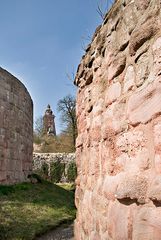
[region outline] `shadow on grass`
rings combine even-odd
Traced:
[[[43,181],[42,183],[38,183],[34,184],[30,183],[25,183],[8,186],[6,186],[0,185],[0,201],[6,199],[10,201],[22,202],[24,205],[25,201],[27,203],[33,203],[37,204],[44,205],[59,207],[63,207],[65,202],[68,206],[72,203],[71,199],[74,199],[74,194],[74,192],[70,191],[58,186],[58,185],[51,183],[52,182]],[[72,207],[74,204],[74,200],[73,201]],[[53,195],[53,200],[52,198]]]
[[[32,184],[28,183],[17,184],[12,186],[0,186],[0,240],[9,239],[7,240],[14,239],[18,240],[23,239],[34,239],[35,236],[40,235],[64,222],[70,221],[75,218],[74,193],[64,189],[52,183],[46,181],[42,181],[41,183]]]

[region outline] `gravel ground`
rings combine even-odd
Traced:
[[[35,239],[36,240],[74,240],[73,225],[72,223],[71,225],[67,226],[63,226],[51,231],[46,234],[45,234],[42,236]]]

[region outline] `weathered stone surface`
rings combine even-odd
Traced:
[[[103,117],[104,121],[102,121],[102,125],[101,129],[102,133],[102,137],[103,139],[107,139],[108,133],[110,129],[114,132],[120,132],[127,129],[128,128],[128,124],[126,120],[126,112],[125,114],[126,107],[125,103],[120,101],[121,102],[115,102],[112,104],[106,109],[104,111],[102,114],[102,119]]]
[[[119,98],[121,94],[121,84],[118,82],[115,83],[109,86],[109,89],[108,87],[106,95],[105,99],[105,102],[106,106],[107,106]]]
[[[125,93],[132,89],[135,85],[135,72],[133,66],[129,66],[126,71],[125,77],[124,80],[124,90],[123,90]]]
[[[33,104],[30,96],[27,90],[23,84],[16,78],[5,70],[0,67],[0,184],[11,184],[17,182],[25,181],[28,175],[32,169],[32,161],[33,139]]]
[[[160,65],[161,59],[161,38],[159,37],[154,43],[152,48],[153,54],[153,59],[154,57],[153,64],[153,68],[152,71],[153,69],[152,73],[154,74],[152,75],[156,77],[161,75],[161,63]]]
[[[116,35],[117,33],[116,38],[118,43],[118,47],[119,51],[121,51],[125,50],[125,49],[128,45],[130,37],[128,32],[127,29],[125,22],[123,21],[124,20],[120,21],[118,25],[117,24]],[[118,32],[117,30],[118,28],[119,30]]]
[[[146,53],[145,53],[141,55],[137,62],[136,67],[136,84],[138,87],[142,85],[144,82],[145,84],[145,82],[149,75],[149,69],[151,69],[149,55]]]
[[[150,0],[135,0],[135,3],[138,10],[144,10],[149,6]]]
[[[116,194],[116,198],[119,199],[125,199],[129,198],[132,199],[136,199],[138,202],[143,203],[145,202],[146,195],[148,187],[148,180],[146,176],[140,175],[136,175],[128,174],[130,175],[125,175],[123,179],[120,182],[117,189]]]
[[[161,169],[161,59],[161,32],[160,28],[161,18],[160,0],[117,0],[95,35],[86,54],[81,61],[81,72],[79,67],[75,81],[78,87],[77,105],[78,133],[76,157],[78,172],[76,195],[77,218],[75,225],[75,240],[81,240],[87,239],[110,240],[161,240],[161,214],[160,210],[161,202],[161,181],[160,177]],[[86,76],[92,72],[93,78],[89,85]]]
[[[115,239],[117,240],[122,239],[120,240],[126,239],[130,239],[131,235],[130,228],[131,227],[129,223],[131,219],[130,220],[131,216],[130,209],[125,205],[121,205],[120,203],[115,201],[116,202],[111,202],[108,209],[107,226],[109,237],[108,239]],[[101,239],[103,239],[102,237]]]
[[[123,18],[127,29],[128,29],[129,34],[131,34],[134,29],[135,28],[138,21],[137,17],[135,12],[134,3],[132,0],[126,7],[126,11],[124,11],[124,18]]]
[[[131,56],[135,55],[136,51],[147,41],[153,37],[157,32],[159,28],[158,26],[157,19],[151,19],[147,21],[140,27],[140,25],[138,29],[136,28],[134,32],[132,33],[130,41],[129,52]]]
[[[122,55],[120,55],[115,58],[114,59],[110,65],[108,69],[108,80],[112,80],[113,79],[122,73],[125,68],[126,62],[126,58],[125,56],[121,54]]]
[[[128,102],[127,113],[128,118],[131,124],[134,125],[141,123],[146,123],[156,116],[157,115],[161,113],[161,107],[160,103],[161,97],[161,82],[159,81],[154,81],[156,82],[152,83],[146,87],[142,90],[135,93],[131,96]]]
[[[152,182],[149,189],[148,196],[149,198],[155,202],[156,201],[161,201],[161,176],[159,175],[157,175]]]
[[[145,240],[150,239],[156,240],[160,239],[161,233],[161,212],[160,208],[154,208],[153,206],[149,205],[145,205],[136,212],[136,215],[134,219],[133,226],[133,232],[132,237],[137,240],[141,239]]]

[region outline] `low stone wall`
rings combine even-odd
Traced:
[[[48,174],[50,177],[50,168],[52,163],[55,162],[59,161],[59,162],[64,164],[65,166],[64,174],[62,175],[61,182],[68,182],[67,175],[67,170],[69,166],[70,163],[75,162],[75,153],[34,153],[33,156],[33,171],[38,172],[39,170],[40,172],[42,168],[44,163],[46,163],[48,167]]]

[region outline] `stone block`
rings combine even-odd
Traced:
[[[112,86],[111,84],[107,90],[107,92],[105,96],[105,105],[107,106],[118,99],[120,97],[121,93],[121,84],[119,82],[115,82],[117,83],[113,83]]]
[[[159,175],[157,175],[153,180],[150,185],[148,193],[148,197],[155,202],[156,201],[161,201],[161,176]]]
[[[129,175],[131,174],[126,174],[120,181],[120,182],[116,191],[116,198],[119,199],[125,199],[129,198],[130,199],[134,199],[139,203],[143,203],[145,202],[148,186],[148,178],[145,176],[141,174]]]
[[[121,54],[117,55],[112,61],[111,59],[111,63],[108,69],[108,80],[110,81],[112,80],[123,72],[125,68],[126,64],[126,56],[124,54]]]
[[[138,10],[147,10],[145,9],[149,6],[150,0],[135,0],[135,4]]]
[[[127,68],[124,80],[124,85],[123,92],[125,93],[132,89],[135,85],[135,76],[134,67],[131,65]]]
[[[126,27],[128,30],[129,34],[133,33],[132,32],[135,28],[137,24],[138,20],[135,10],[134,6],[134,2],[133,1],[129,3],[128,3],[125,8],[124,13],[124,20]]]
[[[110,128],[113,132],[118,133],[122,131],[125,131],[128,127],[128,123],[126,119],[126,105],[124,101],[119,101],[121,102],[115,102],[109,106],[108,106],[107,110],[106,108],[102,114],[102,138],[105,139],[106,139]]]
[[[157,19],[150,19],[144,23],[141,27],[137,28],[133,32],[131,36],[129,48],[129,52],[131,56],[135,55],[136,52],[143,44],[154,36],[156,36],[155,35],[159,29],[158,25],[157,24]]]
[[[140,123],[146,124],[144,123],[146,123],[156,116],[161,113],[161,107],[160,103],[161,95],[161,85],[160,81],[155,81],[155,82],[148,85],[148,86],[141,90],[134,93],[129,99],[127,109],[127,115],[129,120],[132,125],[136,125]]]
[[[133,228],[132,239],[137,240],[141,240],[139,239],[146,240],[156,240],[160,239],[161,233],[161,212],[160,208],[156,208],[150,205],[145,205],[145,206],[139,209],[134,218],[133,224]]]
[[[151,69],[150,62],[150,56],[147,54],[149,53],[145,53],[141,55],[137,62],[136,69],[136,84],[138,87],[142,85],[146,80],[147,78],[148,80],[149,73],[149,69]]]
[[[127,206],[123,205],[122,205],[118,202],[111,202],[111,203],[108,209],[107,218],[107,224],[108,234],[110,238],[109,239],[121,240],[130,239],[132,228],[130,228],[129,221],[131,220],[130,217],[130,210]]]

